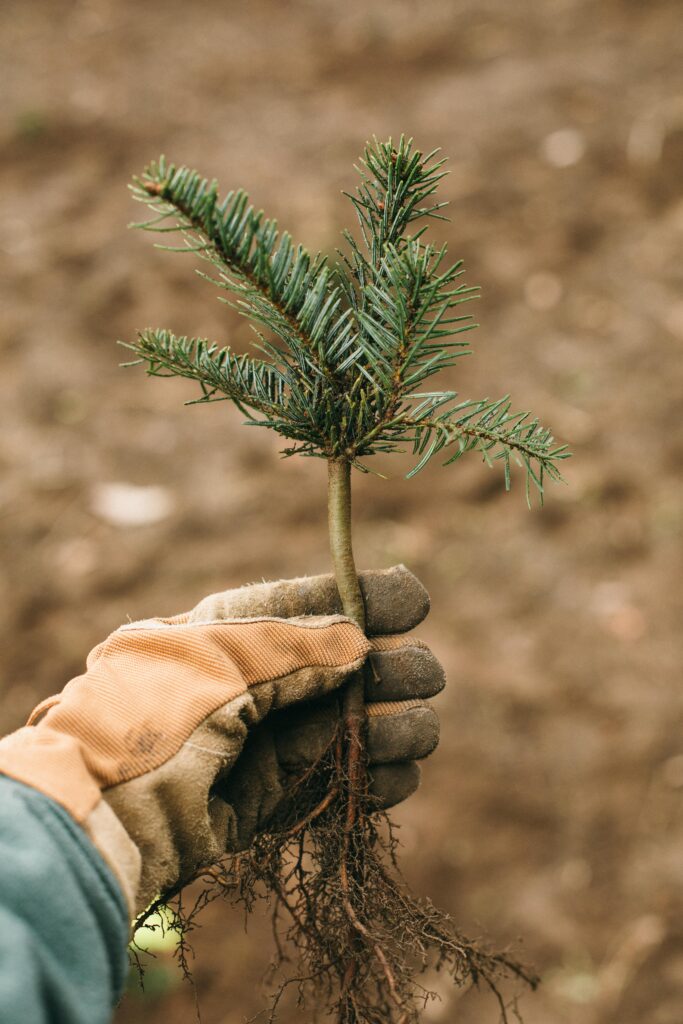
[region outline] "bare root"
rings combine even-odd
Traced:
[[[501,983],[510,978],[536,987],[538,980],[533,973],[505,953],[491,952],[461,935],[448,915],[410,893],[396,868],[396,836],[387,815],[376,811],[359,780],[366,778],[361,744],[351,725],[351,735],[338,734],[313,771],[308,771],[291,791],[285,812],[257,837],[251,848],[201,873],[208,885],[190,912],[176,911],[184,939],[179,956],[183,968],[188,971],[188,935],[201,908],[220,895],[250,911],[259,897],[271,900],[276,951],[273,978],[288,964],[291,971],[275,984],[267,1020],[273,1024],[283,995],[294,989],[298,1003],[321,1007],[340,1024],[417,1024],[422,1008],[435,995],[419,982],[428,967],[448,972],[456,985],[489,988],[497,1001],[501,1021],[508,1022],[510,1010],[517,1016],[516,1003],[508,1004],[501,993]],[[144,916],[159,908],[156,903]]]

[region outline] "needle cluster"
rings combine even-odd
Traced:
[[[531,486],[542,496],[546,479],[561,480],[559,465],[569,454],[530,413],[513,411],[508,395],[498,400],[464,400],[454,391],[422,391],[426,381],[470,352],[463,335],[476,326],[466,306],[479,292],[462,282],[462,262],[448,263],[446,245],[435,246],[423,240],[430,220],[444,219],[434,193],[446,172],[437,151],[424,155],[404,136],[396,144],[375,140],[366,147],[359,169],[361,182],[350,198],[359,221],[359,238],[345,230],[346,249],[333,264],[320,254],[312,255],[254,207],[242,189],[220,198],[217,183],[188,168],[161,160],[150,165],[132,187],[134,198],[150,207],[154,216],[136,225],[148,231],[179,234],[181,245],[161,247],[197,254],[213,266],[213,274],[204,274],[226,294],[223,298],[253,323],[258,354],[236,354],[227,346],[158,329],[144,329],[130,347],[152,376],[175,375],[197,380],[202,390],[197,402],[231,400],[243,411],[249,423],[274,430],[291,442],[283,452],[345,461],[366,472],[365,458],[376,453],[411,450],[415,456],[411,477],[442,451],[447,465],[469,451],[477,451],[488,464],[499,460],[509,489],[513,462],[524,469],[528,501]]]

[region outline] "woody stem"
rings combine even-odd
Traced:
[[[358,821],[360,801],[366,786],[364,734],[365,721],[364,678],[362,671],[355,674],[346,685],[342,700],[343,731],[345,738],[346,813],[344,822],[342,862],[340,866],[340,877],[343,893],[343,901],[352,929],[358,931],[358,920],[352,906],[351,887],[353,869],[350,863],[354,829]],[[328,510],[330,547],[337,586],[341,600],[343,612],[364,630],[366,626],[364,605],[353,556],[351,533],[351,502],[350,463],[344,460],[328,460]],[[347,966],[344,985],[348,986],[355,973],[355,965],[352,960]]]
[[[345,460],[328,460],[328,512],[330,548],[336,581],[341,600],[343,612],[365,631],[365,609],[353,555],[351,525],[351,500],[350,463]],[[342,705],[344,729],[347,741],[347,762],[349,794],[347,813],[347,829],[352,828],[357,816],[358,801],[363,785],[363,729],[365,720],[364,701],[364,681],[362,672],[357,672],[348,683],[344,692]]]

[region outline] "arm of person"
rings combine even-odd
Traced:
[[[0,775],[0,1020],[5,1024],[105,1024],[122,992],[127,970],[126,948],[130,926],[128,910],[119,884],[90,839],[64,808],[32,787]]]

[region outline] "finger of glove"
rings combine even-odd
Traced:
[[[375,765],[418,760],[428,756],[436,747],[439,737],[439,720],[435,712],[421,701],[376,703],[368,706],[366,746],[369,764]],[[272,722],[278,760],[285,771],[295,772],[303,771],[320,759],[333,740],[339,721],[339,711],[336,701],[318,701],[308,706],[284,711]]]
[[[396,762],[418,760],[426,757],[433,752],[439,742],[439,720],[437,714],[426,704],[420,701],[376,703],[367,706],[367,748],[370,765]]]
[[[409,797],[417,790],[420,780],[420,767],[415,761],[394,764],[378,765],[370,768],[369,775],[369,793],[374,809],[381,810],[386,810],[400,803]]]
[[[371,651],[370,660],[374,672],[366,672],[365,693],[366,702],[411,700],[416,698],[427,699],[437,695],[445,686],[445,674],[442,666],[426,644],[412,637],[393,649]],[[375,640],[375,645],[381,644],[381,640]]]
[[[246,586],[207,597],[185,616],[177,617],[189,622],[212,621],[230,618],[269,617],[286,618],[310,615],[328,615],[342,613],[342,608],[334,577],[330,574]],[[359,574],[360,585],[366,608],[366,628],[368,633],[379,635],[407,632],[423,621],[429,610],[429,597],[421,582],[404,566],[400,565],[387,570],[369,570]]]

